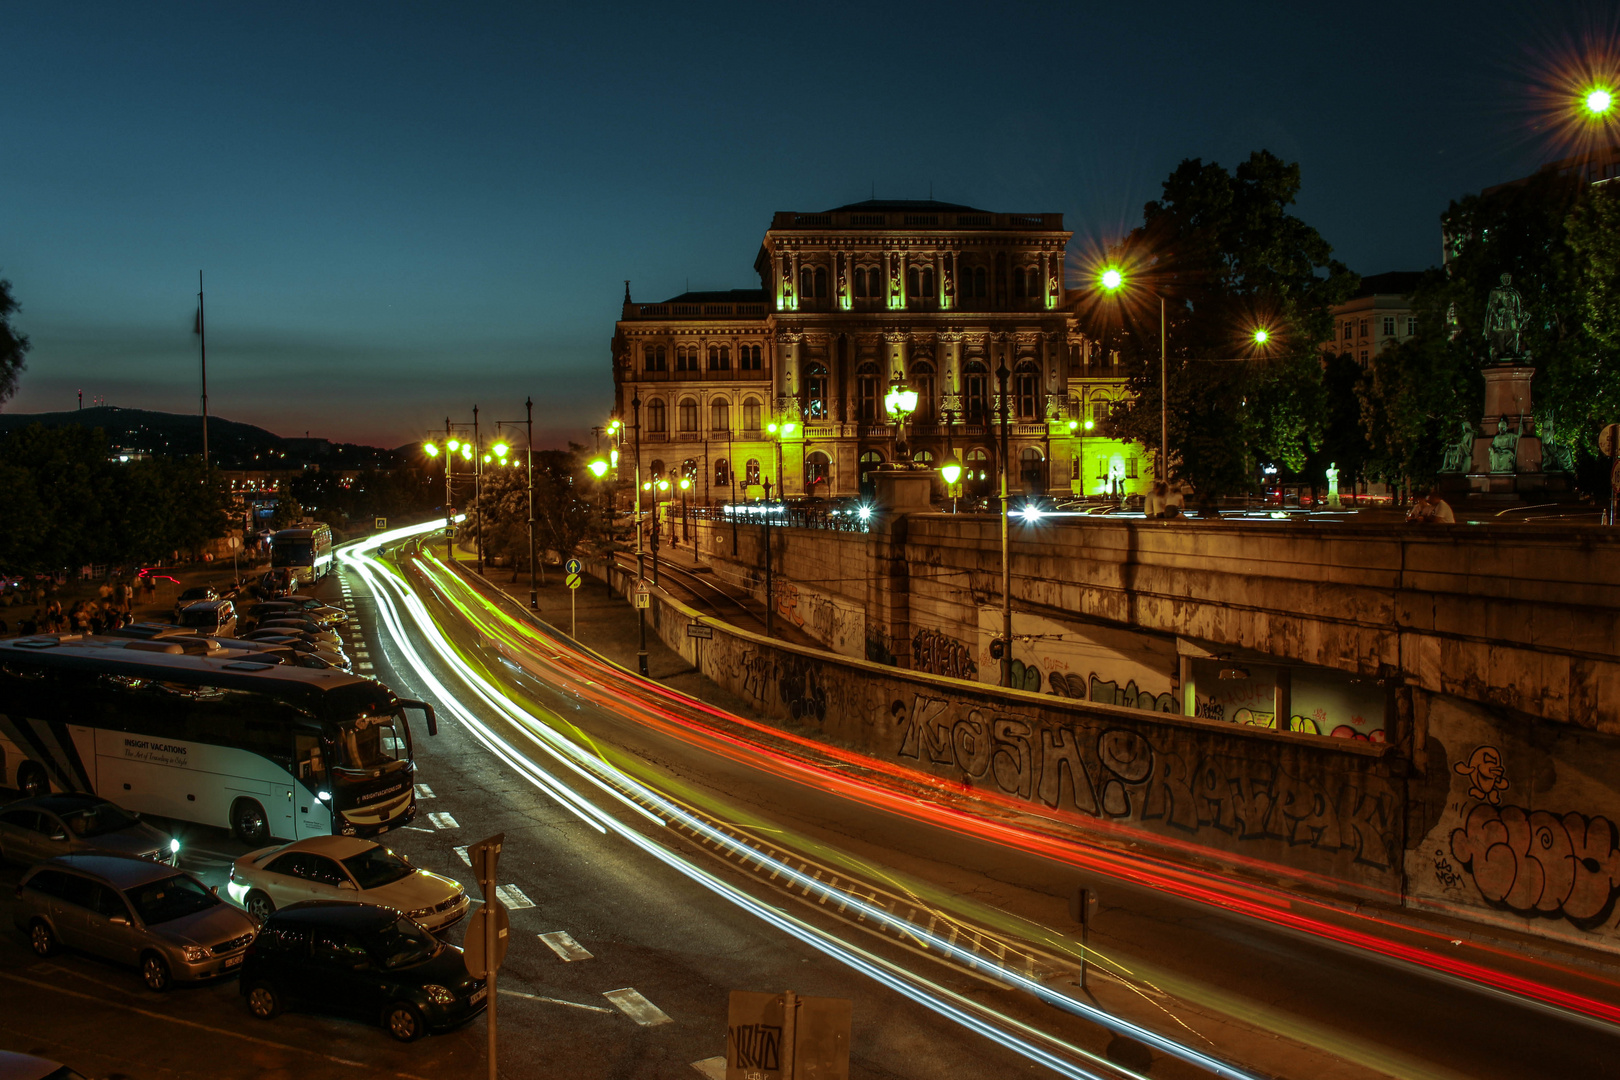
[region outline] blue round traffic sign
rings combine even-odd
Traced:
[[[576,558],[569,558],[565,564],[565,571],[569,574],[580,574],[582,571],[582,561]]]

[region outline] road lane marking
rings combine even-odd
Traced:
[[[429,820],[436,829],[445,830],[451,830],[459,828],[459,824],[452,814],[447,812],[435,812],[428,815]]]
[[[419,828],[421,827],[407,825],[399,827],[404,830],[415,831],[420,831],[426,833],[432,833],[434,830]]]
[[[362,662],[357,665],[359,670],[366,671],[374,670],[374,665],[369,662]]]
[[[646,1026],[655,1026],[672,1022],[671,1018],[633,988],[623,988],[618,990],[604,992],[603,996],[639,1025]]]
[[[417,799],[431,799],[436,797],[431,787],[426,784],[419,783],[414,785],[415,793]]]
[[[526,993],[504,989],[497,991],[502,995],[508,995],[523,999],[555,1004],[588,1011],[611,1014],[614,1010],[608,1008]]]
[[[569,962],[591,959],[593,955],[581,946],[565,931],[556,931],[537,935],[562,961]]]
[[[469,867],[472,866],[469,853],[469,846],[455,846],[453,849],[459,858]]]
[[[691,1063],[691,1067],[698,1072],[708,1080],[725,1080],[726,1070],[726,1058],[722,1056],[717,1056]]]
[[[496,894],[500,901],[510,910],[516,910],[535,907],[534,902],[527,897],[515,883],[496,887]]]

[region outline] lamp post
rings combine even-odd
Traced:
[[[999,387],[1000,459],[999,511],[1002,572],[1002,596],[1003,604],[1002,651],[1000,663],[1000,686],[1011,687],[1011,628],[1008,481],[1008,370],[1004,358],[999,364],[996,372]]]
[[[682,516],[681,531],[681,542],[690,544],[688,516],[688,504],[687,495],[692,483],[690,475],[683,475],[678,484],[681,494]],[[686,471],[683,466],[683,473]]]
[[[946,409],[943,413],[946,428],[947,444],[947,454],[940,467],[941,476],[947,486],[946,495],[951,499],[952,514],[957,513],[957,499],[955,487],[961,477],[963,470],[962,462],[954,450],[953,427],[954,414],[952,410]]]
[[[632,401],[634,432],[634,453],[635,511],[637,558],[637,573],[638,591],[645,579],[643,552],[641,510],[640,452],[641,448],[639,414],[641,404],[639,389],[635,389]],[[643,677],[648,677],[648,661],[647,656],[645,610],[637,605],[639,643],[638,652],[638,670]]]
[[[1163,294],[1155,290],[1150,290],[1159,302],[1160,326],[1160,376],[1161,414],[1161,436],[1158,480],[1168,481],[1167,366],[1167,334],[1165,301]],[[1104,270],[1100,277],[1100,283],[1104,290],[1112,294],[1126,286],[1125,273],[1116,267],[1109,267]]]
[[[766,596],[766,636],[774,636],[774,613],[773,558],[771,538],[772,508],[768,497],[763,505],[764,519],[763,523]],[[768,427],[776,446],[778,491],[778,497],[780,502],[783,462],[781,439],[792,434],[797,427],[794,421],[772,422]]]
[[[906,437],[906,423],[916,408],[918,400],[918,392],[904,382],[900,375],[896,372],[884,401],[886,411],[896,425],[895,450],[896,458],[909,464],[911,460]]]

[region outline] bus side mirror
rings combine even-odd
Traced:
[[[425,702],[401,700],[400,705],[406,709],[419,709],[424,713],[427,731],[430,736],[436,736],[437,732],[436,714],[432,705]]]

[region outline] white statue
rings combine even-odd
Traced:
[[[1336,466],[1336,462],[1331,462],[1326,471],[1326,476],[1328,483],[1328,507],[1336,509],[1342,507],[1339,491],[1339,471]]]

